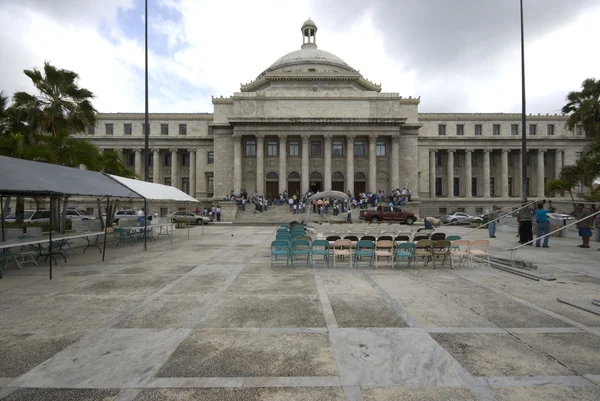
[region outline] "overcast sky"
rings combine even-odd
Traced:
[[[420,112],[521,112],[519,0],[235,0],[149,0],[150,43],[150,112],[212,112],[211,96],[229,96],[239,90],[240,84],[249,82],[281,56],[301,47],[301,24],[309,17],[318,25],[317,42],[319,48],[334,53],[375,83],[381,83],[383,91],[421,98]],[[44,60],[81,75],[81,84],[95,93],[95,107],[102,112],[142,112],[144,108],[144,0],[0,0],[0,89],[9,94],[19,90],[32,91],[32,86],[22,70],[43,66]],[[586,77],[600,78],[600,23],[600,0],[524,0],[528,113],[558,113],[568,92],[577,89]]]

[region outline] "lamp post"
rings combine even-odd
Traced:
[[[524,43],[524,29],[523,6],[523,0],[520,0],[520,18],[521,40],[521,64],[522,86],[522,144],[521,148],[522,152],[522,201],[527,202],[527,151],[526,138],[527,133],[526,118],[526,105],[525,82],[525,66]]]
[[[148,0],[145,0],[145,113],[144,136],[144,180],[148,181],[149,171],[149,129],[148,96]],[[144,250],[147,250],[147,225],[149,210],[149,204],[147,199],[145,197],[144,204]]]

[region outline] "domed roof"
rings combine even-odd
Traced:
[[[308,64],[320,64],[336,66],[354,72],[356,71],[339,57],[329,52],[315,48],[303,48],[287,54],[275,61],[265,72],[272,71],[286,66]]]
[[[316,31],[317,29],[317,27],[314,21],[313,22],[310,18],[304,22],[301,28],[302,32],[305,28],[314,28]]]

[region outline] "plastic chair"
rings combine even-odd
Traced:
[[[394,254],[393,249],[393,240],[380,240],[376,242],[374,254],[375,262],[375,268],[378,269],[378,261],[380,257],[385,257],[390,258],[390,265],[394,266],[393,265],[393,258]]]
[[[474,256],[479,257],[486,257],[487,259],[488,267],[490,267],[489,250],[488,252],[489,246],[489,240],[475,240],[471,242],[468,250],[469,256],[469,265],[472,270],[472,264]],[[479,249],[473,249],[477,247]]]
[[[314,265],[315,261],[315,256],[323,256],[326,261],[328,269],[329,268],[330,260],[330,250],[329,241],[320,239],[322,240],[317,240],[313,241],[312,245],[311,254],[311,264]]]
[[[345,239],[339,239],[334,242],[333,249],[333,268],[335,269],[336,265],[336,261],[337,257],[344,257],[348,256],[350,267],[352,262],[351,255],[352,257],[352,241]]]
[[[419,257],[426,258],[425,266],[427,266],[428,262],[432,259],[433,255],[432,254],[433,241],[427,239],[423,239],[418,241],[415,245],[415,258]]]
[[[369,258],[369,267],[373,265],[373,261],[375,245],[373,241],[367,240],[359,240],[356,245],[354,255],[354,267],[358,267],[358,263],[361,258]]]
[[[290,257],[292,266],[294,265],[295,257],[298,256],[306,256],[306,264],[308,265],[310,261],[310,241],[306,240],[298,240],[293,241],[290,251]]]
[[[117,247],[122,243],[128,243],[129,245],[133,245],[135,241],[134,237],[133,237],[129,231],[130,230],[124,230],[126,229],[120,227],[116,227],[113,231],[115,237],[117,242],[116,243]]]
[[[408,259],[407,267],[410,267],[411,262],[415,261],[415,243],[405,242],[407,243],[402,243],[396,244],[394,252],[394,266],[395,268],[398,264],[399,259]]]
[[[436,261],[435,263],[436,258],[443,257],[442,262],[440,266],[443,266],[445,262],[449,259],[450,261],[451,269],[453,269],[452,261],[451,248],[451,242],[447,240],[440,240],[438,241],[434,241],[433,248],[432,247],[433,263],[434,269],[436,269]]]
[[[273,262],[278,260],[279,257],[285,256],[286,260],[286,265],[289,265],[290,255],[290,244],[288,241],[280,240],[276,240],[271,243],[271,250],[270,254],[271,260],[271,267],[273,267]]]

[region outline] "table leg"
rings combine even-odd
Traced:
[[[88,238],[90,237],[83,237],[86,239],[87,243],[83,251],[83,254],[85,254],[85,251],[90,247],[96,247],[102,254],[102,252],[101,248],[97,244],[99,236],[97,235],[94,241],[92,241]]]

